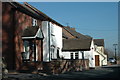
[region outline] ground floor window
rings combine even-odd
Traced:
[[[59,48],[57,48],[57,59],[59,59],[60,58],[59,53]]]
[[[24,52],[22,52],[22,55],[23,61],[34,61],[34,58],[35,60],[37,49],[36,51],[36,46],[33,40],[25,40],[23,41],[24,45]]]
[[[77,51],[75,54],[75,59],[79,59],[79,55]]]
[[[71,55],[71,59],[73,59],[73,53],[69,54]]]

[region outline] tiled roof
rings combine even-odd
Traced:
[[[94,39],[94,44],[98,46],[104,46],[104,39]]]
[[[84,39],[91,39],[93,37],[89,37],[82,34],[78,32],[77,32],[69,27],[64,27],[68,32],[77,38]]]
[[[30,38],[43,38],[43,34],[39,27],[40,26],[31,26],[33,27],[29,27],[24,30],[22,34],[22,38],[27,38],[25,39]]]
[[[63,31],[62,33],[62,37],[68,39],[68,38],[64,33]]]
[[[85,51],[90,50],[91,42],[92,39],[64,39],[63,42],[63,49],[61,50],[66,51]]]

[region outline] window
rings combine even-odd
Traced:
[[[29,60],[29,53],[30,55],[29,50],[30,46],[29,48],[29,42],[28,41],[24,41],[24,53],[22,53],[22,56],[24,60]]]
[[[60,58],[59,53],[59,49],[57,49],[57,58],[59,59]]]
[[[28,41],[26,40],[22,43],[24,43],[24,52],[22,52],[22,56],[23,60],[25,60],[29,61],[30,59],[33,60],[32,57],[33,57],[34,49],[34,43],[32,41]]]
[[[53,45],[51,45],[51,59],[55,58],[54,57],[55,51],[55,46]]]
[[[75,59],[79,59],[78,56],[79,58],[79,54],[77,53],[75,53]]]
[[[37,26],[37,20],[33,18],[32,21],[32,26]]]
[[[71,59],[73,59],[73,53],[71,53]]]

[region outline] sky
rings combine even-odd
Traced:
[[[26,2],[27,1],[27,2],[117,2],[120,1],[120,0],[12,0],[12,1]],[[6,1],[6,0],[3,0],[3,1]],[[7,1],[8,1],[8,0]]]
[[[81,33],[85,35],[88,35],[94,38],[95,39],[104,39],[105,41],[105,48],[109,49],[114,51],[114,46],[112,45],[118,43],[118,3],[116,2],[29,2],[29,4],[30,4],[38,9],[49,16],[50,17],[55,20],[61,24],[65,26],[69,25],[71,27],[76,28],[76,31]]]

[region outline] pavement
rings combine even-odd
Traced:
[[[102,80],[100,79],[109,80],[107,79],[112,80],[118,80],[120,79],[119,75],[120,71],[120,65],[112,65],[110,66],[96,67],[95,69],[85,70],[86,71],[72,72],[67,72],[63,74],[60,74],[48,75],[44,73],[33,74],[23,73],[19,73],[9,74],[5,75],[8,77],[2,80],[6,80],[92,80],[90,79],[95,80]]]

